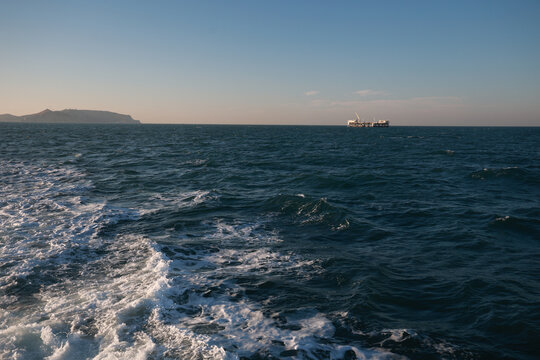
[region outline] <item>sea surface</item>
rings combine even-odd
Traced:
[[[357,128],[312,126],[72,125],[2,123],[0,127],[0,359],[518,359],[540,359],[540,128],[424,127]]]

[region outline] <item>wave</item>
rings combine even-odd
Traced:
[[[163,251],[167,253],[170,261],[171,288],[168,296],[177,304],[175,309],[162,312],[163,319],[174,319],[175,327],[191,332],[191,336],[197,336],[208,344],[219,346],[227,356],[237,356],[241,358],[273,358],[289,356],[310,359],[343,358],[352,354],[359,358],[386,358],[392,355],[380,350],[367,350],[351,345],[336,344],[332,340],[335,330],[333,323],[323,314],[313,309],[300,309],[288,314],[270,313],[260,304],[252,301],[244,295],[247,290],[242,280],[247,278],[268,279],[279,277],[308,279],[322,270],[317,262],[302,259],[299,255],[270,250],[269,244],[282,241],[274,234],[266,234],[262,224],[226,224],[218,221],[214,232],[207,235],[207,240],[219,242],[215,248],[194,250],[190,243],[166,245]],[[245,245],[235,248],[229,248],[235,239],[243,239]]]
[[[5,196],[1,214],[2,235],[10,242],[2,246],[0,255],[9,276],[1,277],[4,303],[0,311],[0,358],[96,359],[135,358],[223,359],[292,357],[303,359],[349,358],[353,357],[371,359],[396,357],[377,348],[367,350],[353,344],[341,344],[333,341],[335,328],[331,320],[315,309],[302,309],[286,314],[269,313],[262,304],[248,298],[242,279],[251,278],[293,277],[308,279],[322,270],[318,263],[288,252],[275,251],[269,246],[282,241],[276,233],[268,232],[262,224],[215,222],[203,237],[194,242],[188,238],[171,241],[159,237],[154,239],[134,233],[118,233],[102,230],[124,221],[135,221],[146,215],[143,210],[114,207],[105,202],[92,202],[85,198],[92,184],[73,168],[46,169],[21,164],[4,167],[4,173],[11,173],[13,186],[1,190]],[[302,201],[294,213],[306,222],[334,221],[337,211],[323,199],[315,200],[298,196]],[[174,197],[159,194],[155,200],[173,207],[195,207],[214,196],[207,192],[193,192]],[[23,193],[14,187],[29,182]],[[31,282],[37,285],[29,293],[27,285]],[[291,206],[285,201],[285,212]],[[30,281],[21,286],[21,279]]]
[[[161,211],[166,211],[184,209],[192,209],[202,204],[206,204],[215,201],[219,200],[220,196],[216,192],[199,190],[195,190],[193,191],[189,191],[177,193],[156,193],[150,196],[144,209],[140,210],[141,215],[148,215],[157,213]]]
[[[521,218],[507,215],[507,216],[498,217],[494,220],[489,225],[495,229],[506,231],[510,231],[527,234],[534,236],[538,235],[540,232],[540,220],[531,218]]]
[[[15,356],[56,359],[86,358],[101,359],[134,357],[141,358],[228,359],[294,356],[300,359],[340,359],[353,356],[368,359],[398,358],[378,349],[368,350],[351,345],[335,344],[331,342],[335,329],[331,321],[316,310],[301,310],[285,316],[268,316],[259,305],[236,295],[241,294],[243,288],[230,279],[231,273],[236,278],[255,272],[270,274],[281,272],[309,271],[313,263],[300,261],[295,256],[279,254],[268,249],[204,251],[194,251],[189,247],[168,245],[166,250],[144,237],[124,236],[108,246],[108,255],[85,265],[80,277],[45,287],[39,294],[40,304],[22,316],[4,321],[5,329],[0,331],[0,356],[7,358]]]
[[[264,208],[267,211],[273,212],[283,216],[288,216],[292,218],[294,222],[301,225],[320,224],[328,226],[332,231],[348,229],[354,220],[350,217],[344,209],[330,204],[326,198],[314,198],[301,194],[294,195],[280,194],[265,201]]]
[[[5,240],[0,250],[0,262],[9,267],[9,272],[0,278],[0,288],[6,290],[27,285],[25,278],[32,275],[40,277],[45,270],[70,261],[75,256],[90,248],[99,247],[101,243],[100,232],[106,224],[114,223],[126,219],[130,219],[137,216],[135,212],[109,206],[104,202],[87,202],[84,195],[91,187],[91,183],[85,179],[83,174],[70,167],[53,168],[32,166],[20,163],[3,163],[0,175],[6,179],[6,185],[0,189],[0,196],[3,200],[0,212],[0,233]]]
[[[379,330],[362,330],[360,328],[365,326],[347,312],[335,313],[336,320],[335,321],[340,331],[345,331],[351,333],[353,337],[372,347],[380,347],[386,350],[395,353],[403,354],[401,357],[396,355],[395,359],[406,359],[408,355],[411,359],[420,358],[464,359],[477,359],[477,355],[460,346],[443,339],[427,336],[409,328],[391,328]]]
[[[470,173],[470,178],[480,180],[505,179],[509,179],[531,184],[540,184],[538,176],[527,170],[519,167],[504,167],[500,168],[485,168],[481,170]]]
[[[433,151],[432,154],[436,155],[440,155],[453,156],[455,153],[455,151],[448,149],[444,149],[446,150],[441,150]]]

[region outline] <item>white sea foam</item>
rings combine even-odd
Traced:
[[[30,190],[22,194],[5,190],[3,195],[8,199],[8,204],[2,208],[2,216],[0,216],[0,226],[4,245],[0,249],[0,263],[11,264],[9,275],[0,278],[0,289],[13,283],[16,278],[23,278],[29,275],[39,266],[45,264],[62,262],[63,256],[78,249],[98,246],[102,243],[98,233],[104,226],[126,219],[130,219],[138,217],[137,213],[128,209],[115,208],[102,203],[84,204],[82,198],[77,193],[67,196],[63,195],[61,201],[50,200],[63,191],[73,191],[68,189],[51,189],[48,183],[39,183],[35,192]],[[44,190],[39,186],[49,187]]]
[[[20,280],[38,273],[43,266],[53,265],[58,269],[69,268],[75,261],[79,267],[74,274],[41,284],[30,305],[19,303],[16,295],[0,297],[0,359],[137,359],[160,358],[197,359],[233,359],[258,353],[278,357],[285,351],[294,358],[342,358],[347,351],[355,353],[358,358],[385,358],[387,353],[362,350],[354,346],[332,344],[331,340],[335,329],[331,321],[315,309],[299,309],[296,313],[285,316],[288,327],[284,326],[258,304],[241,295],[242,288],[234,279],[240,276],[284,275],[308,278],[322,270],[315,261],[302,259],[299,255],[271,251],[271,245],[281,242],[278,234],[266,231],[261,224],[227,223],[221,220],[209,225],[212,229],[203,240],[219,244],[217,251],[182,249],[175,240],[161,242],[173,245],[157,245],[153,240],[137,234],[123,234],[107,240],[100,233],[105,227],[121,220],[137,219],[142,215],[139,211],[111,206],[105,202],[90,202],[83,197],[92,184],[73,168],[52,169],[24,164],[4,164],[2,175],[8,177],[7,186],[1,189],[0,233],[5,244],[0,249],[0,261],[11,265],[0,280],[3,291],[16,285]],[[192,207],[215,198],[209,192],[191,192],[172,197],[165,196],[159,200],[171,206]],[[171,256],[165,257],[165,246],[170,246]],[[245,245],[233,248],[232,243]]]
[[[291,351],[293,358],[342,358],[345,352],[352,351],[359,358],[386,358],[389,354],[377,351],[365,351],[353,346],[343,346],[330,344],[335,330],[331,321],[322,314],[313,309],[298,309],[297,313],[285,315],[287,326],[283,326],[276,320],[279,315],[269,316],[260,305],[244,298],[233,300],[230,295],[242,293],[242,288],[230,279],[235,277],[286,274],[293,276],[309,277],[322,269],[313,261],[304,260],[293,254],[282,254],[264,246],[269,243],[261,239],[262,235],[257,225],[236,225],[216,223],[216,234],[209,235],[210,239],[220,238],[225,245],[233,238],[242,237],[248,240],[245,245],[258,241],[262,247],[231,249],[225,247],[217,252],[199,253],[186,257],[183,249],[178,249],[180,256],[172,256],[170,267],[171,282],[170,297],[183,299],[181,306],[173,313],[169,311],[165,312],[174,322],[178,328],[187,329],[204,337],[207,344],[212,344],[224,350],[226,354],[238,356],[250,356],[256,353],[267,354],[279,357],[282,352]],[[200,289],[208,289],[204,293]]]
[[[216,286],[222,280],[213,278],[223,261],[244,258],[237,252],[226,250],[221,254],[197,255],[188,259],[171,261],[165,258],[148,239],[126,235],[109,246],[108,256],[87,264],[83,277],[48,286],[39,293],[40,305],[16,320],[0,332],[0,338],[5,339],[0,346],[0,354],[5,358],[30,358],[67,359],[80,358],[111,359],[161,357],[188,359],[236,359],[240,356],[248,356],[260,351],[273,351],[277,354],[286,349],[293,349],[299,352],[301,358],[317,351],[322,351],[334,358],[347,349],[363,355],[367,354],[353,347],[335,347],[318,343],[320,338],[331,338],[335,329],[329,320],[315,311],[301,312],[288,318],[290,324],[295,324],[297,330],[282,329],[256,305],[246,300],[233,301],[226,295],[210,296],[196,293],[201,287]],[[255,251],[243,259],[244,263],[232,268],[238,272],[252,272],[257,265],[275,267],[291,261],[289,256],[284,257],[265,251]],[[189,296],[179,310],[176,299],[187,292]],[[188,308],[198,311],[186,313]],[[205,271],[210,273],[197,276]],[[209,268],[212,263],[216,269]]]
[[[408,329],[386,329],[379,332],[388,336],[385,340],[382,341],[381,345],[388,341],[401,342],[412,337],[413,337],[417,336],[416,332],[412,330]]]
[[[427,348],[432,348],[436,353],[441,354],[445,359],[447,355],[455,359],[455,355],[459,347],[443,340],[437,340],[437,341],[426,336],[422,336],[412,329],[399,328],[395,329],[384,329],[380,331],[372,331],[369,335],[378,337],[382,335],[384,338],[380,343],[381,346],[385,346],[390,342],[400,343],[412,339],[423,344]],[[364,335],[366,334],[359,332],[355,332]]]
[[[108,256],[88,263],[78,277],[44,287],[37,297],[39,302],[23,313],[13,316],[7,322],[5,330],[0,330],[0,357],[5,358],[27,358],[40,355],[47,355],[49,359],[99,358],[146,358],[146,354],[156,350],[156,346],[141,328],[152,310],[171,303],[160,297],[169,286],[167,277],[168,263],[148,240],[128,236],[117,240],[108,247]],[[2,312],[4,320],[10,315]]]
[[[65,179],[80,178],[81,174],[70,168],[61,169],[31,166],[18,163],[5,163],[0,166],[1,175],[5,181],[5,185],[0,188],[1,207],[0,218],[0,234],[3,245],[0,249],[0,263],[11,265],[8,274],[0,278],[0,290],[10,285],[16,278],[28,276],[36,266],[60,254],[69,247],[77,246],[80,239],[90,237],[98,230],[94,217],[101,209],[102,204],[88,205],[82,204],[81,193],[91,185],[83,180],[66,183]],[[98,207],[90,210],[89,207]]]
[[[161,210],[174,208],[178,209],[191,208],[206,202],[218,200],[219,196],[216,194],[209,191],[195,190],[197,191],[190,191],[179,193],[169,194],[157,193],[151,196],[148,208],[140,210],[140,215],[147,215],[155,213]]]
[[[280,243],[282,240],[275,231],[268,231],[262,230],[262,223],[228,223],[218,220],[215,224],[209,224],[216,229],[207,236],[208,239],[217,241],[226,245],[230,245],[236,243],[240,240],[242,244],[259,246]]]
[[[0,278],[0,290],[5,291],[26,283],[41,287],[40,293],[33,296],[38,300],[19,302],[16,295],[1,296],[2,307],[0,311],[0,359],[33,358],[80,358],[74,354],[91,354],[100,343],[83,331],[86,321],[106,327],[108,316],[93,316],[105,309],[117,309],[125,303],[155,292],[153,288],[145,289],[134,288],[125,293],[115,288],[130,280],[132,284],[141,284],[136,276],[130,279],[120,274],[130,270],[130,262],[118,269],[118,280],[106,286],[97,277],[103,264],[97,265],[101,260],[90,261],[78,275],[83,277],[80,281],[68,277],[63,283],[60,278],[53,284],[39,283],[42,269],[68,269],[76,260],[91,255],[88,251],[104,246],[99,233],[103,227],[124,219],[132,219],[140,216],[134,210],[111,207],[104,202],[87,204],[83,196],[92,184],[84,179],[84,175],[69,167],[59,168],[41,167],[18,163],[4,163],[1,170],[7,185],[0,189],[1,206],[0,233],[3,243],[0,249],[0,261],[7,269]],[[151,273],[159,269],[159,252],[148,258]],[[118,250],[116,255],[126,252],[132,255],[133,251],[128,248]],[[111,269],[102,278],[115,274],[115,269]],[[133,276],[145,275],[145,271],[135,271]],[[133,300],[126,294],[133,294]],[[32,280],[26,280],[32,274]],[[98,332],[99,337],[106,337]],[[160,282],[153,281],[154,286]]]

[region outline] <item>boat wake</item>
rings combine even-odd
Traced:
[[[87,196],[93,184],[73,168],[36,168],[16,163],[4,164],[2,176],[12,177],[13,186],[2,189],[2,238],[10,243],[2,248],[3,274],[0,279],[3,293],[0,314],[0,357],[16,359],[92,359],[135,358],[222,359],[289,357],[301,359],[354,358],[371,359],[400,357],[376,348],[368,350],[353,344],[337,343],[332,339],[336,328],[325,315],[310,307],[287,313],[271,312],[264,306],[265,300],[254,301],[249,298],[249,286],[243,285],[246,279],[260,278],[259,287],[272,286],[271,278],[288,277],[308,279],[322,270],[316,262],[305,260],[295,254],[276,251],[269,246],[280,242],[279,236],[264,229],[261,223],[232,223],[219,220],[209,223],[207,234],[195,241],[189,237],[181,239],[165,236],[152,238],[135,233],[114,234],[108,230],[119,222],[136,222],[144,216],[152,216],[155,196],[146,210],[115,207],[105,202],[92,202]],[[182,208],[216,200],[206,192],[193,192],[163,199],[164,205]],[[308,215],[327,205],[322,200],[305,206]]]

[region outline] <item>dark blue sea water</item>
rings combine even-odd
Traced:
[[[393,127],[386,129],[329,127],[150,125],[131,126],[0,124],[0,359],[284,359],[534,359],[540,357],[540,128]]]

